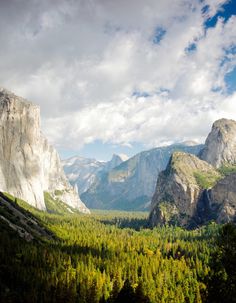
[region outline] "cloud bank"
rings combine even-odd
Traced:
[[[236,119],[236,93],[229,93],[225,76],[232,72],[236,65],[236,15],[226,20],[219,17],[214,27],[205,27],[206,21],[213,17],[227,1],[219,0],[192,1],[180,0],[148,0],[144,2],[140,0],[113,1],[103,0],[65,0],[53,1],[1,0],[0,5],[0,85],[5,87],[41,105],[43,130],[53,143],[60,147],[77,150],[84,145],[99,140],[116,144],[128,145],[132,142],[140,142],[150,147],[167,143],[192,139],[202,141],[208,132],[212,122],[216,119],[223,117]]]

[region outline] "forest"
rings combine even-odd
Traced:
[[[236,258],[236,228],[232,223],[222,226],[212,223],[198,229],[190,231],[178,227],[168,226],[149,229],[145,224],[148,213],[110,212],[94,211],[92,215],[70,214],[50,214],[40,211],[14,200],[18,208],[24,207],[51,233],[52,237],[36,237],[31,241],[26,241],[0,219],[0,294],[1,302],[28,303],[44,302],[110,303],[140,302],[147,303],[165,303],[236,302],[235,278]]]

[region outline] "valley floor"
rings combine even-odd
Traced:
[[[25,205],[16,207],[26,206],[36,219],[38,225],[42,225],[49,233],[43,234],[28,242],[21,238],[4,220],[0,220],[1,227],[0,238],[0,290],[1,302],[33,303],[38,302],[80,302],[85,303],[124,302],[182,303],[187,302],[191,303],[206,302],[209,291],[209,278],[211,274],[211,255],[216,253],[215,239],[219,232],[219,226],[212,224],[197,230],[189,231],[176,227],[168,227],[149,229],[145,227],[147,213],[111,212],[104,212],[98,211],[88,215],[75,214],[71,215],[49,214],[38,211]],[[1,204],[1,216],[6,213]],[[221,302],[216,300],[211,302]]]

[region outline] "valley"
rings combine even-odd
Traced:
[[[0,303],[236,303],[236,0],[42,0],[0,0]]]
[[[33,218],[42,224],[50,236],[46,234],[24,242],[14,229],[10,228],[6,221],[0,220],[1,226],[0,249],[1,263],[0,278],[1,282],[0,295],[2,302],[86,302],[96,303],[103,302],[193,302],[206,302],[208,277],[210,270],[210,258],[215,249],[215,240],[219,230],[219,226],[212,224],[193,231],[188,231],[178,227],[146,228],[147,213],[132,212],[100,211],[95,212],[90,215],[74,214],[49,214],[38,210],[20,201],[12,200],[11,204],[17,203],[17,208],[27,207]]]
[[[235,170],[236,156],[236,121],[221,119],[214,123],[204,145],[197,145],[193,143],[178,143],[141,152],[128,159],[115,154],[109,162],[75,157],[61,161],[57,152],[41,133],[39,108],[31,103],[4,89],[0,89],[0,137],[2,141],[0,155],[0,302],[7,303],[133,303],[213,303],[232,302],[235,292],[235,261],[236,229],[235,225],[236,215],[236,175]]]

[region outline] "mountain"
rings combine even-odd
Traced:
[[[105,163],[103,171],[106,172],[108,172],[119,165],[123,162],[127,160],[129,158],[126,155],[122,154],[121,155],[113,154],[112,159],[109,161]]]
[[[206,140],[205,146],[199,153],[200,158],[184,153],[174,153],[166,169],[160,173],[157,182],[156,190],[152,199],[152,207],[149,218],[149,221],[152,226],[161,225],[168,223],[189,227],[197,226],[213,220],[219,223],[223,223],[236,221],[236,122],[232,120],[220,119],[213,123],[212,129]]]
[[[225,164],[229,165],[236,164],[236,121],[227,119],[221,119],[214,122],[212,129],[207,138],[203,149],[200,153],[200,158],[206,161],[216,167],[220,167]]]
[[[103,172],[107,172],[120,164],[125,160],[127,160],[127,155],[119,155],[113,154],[112,159],[107,162],[98,161],[95,159],[90,159],[77,156],[64,160],[62,162],[65,173],[70,182],[73,186],[76,185],[78,189],[79,194],[81,194],[89,189],[91,185],[95,182],[99,174]]]
[[[4,89],[0,89],[0,183],[0,191],[9,193],[16,197],[26,201],[31,205],[42,210],[46,210],[44,198],[44,192],[48,192],[52,197],[56,196],[59,200],[76,209],[82,212],[90,212],[87,208],[81,201],[75,189],[69,183],[64,173],[57,151],[49,144],[47,140],[42,134],[40,128],[40,108],[36,105],[23,99]]]
[[[64,171],[68,179],[72,185],[76,185],[80,194],[87,190],[94,182],[99,171],[101,171],[105,165],[105,163],[103,162],[98,161],[94,159],[89,159],[81,157],[76,156],[62,161],[62,166],[63,164]]]
[[[209,186],[210,187],[216,183],[220,179],[221,175],[213,166],[193,155],[181,152],[174,152],[165,170],[160,173],[158,179],[155,193],[152,199],[152,208],[150,216],[150,222],[152,226],[158,224],[162,225],[169,224],[175,224],[188,227],[189,226],[197,226],[197,218],[196,220],[198,205],[198,201],[205,188]]]
[[[204,201],[207,208],[211,210],[212,215],[212,219],[215,219],[219,223],[236,222],[236,172],[226,175],[226,176],[217,183],[212,189],[208,190],[207,195],[205,201]]]
[[[86,192],[85,192],[80,196],[89,208],[108,209],[139,210],[143,210],[149,208],[150,201],[155,189],[156,182],[159,172],[165,168],[169,160],[172,153],[177,150],[184,151],[195,154],[199,153],[203,146],[201,145],[194,145],[177,144],[169,146],[156,148],[142,152],[123,162],[110,171],[101,174]]]

